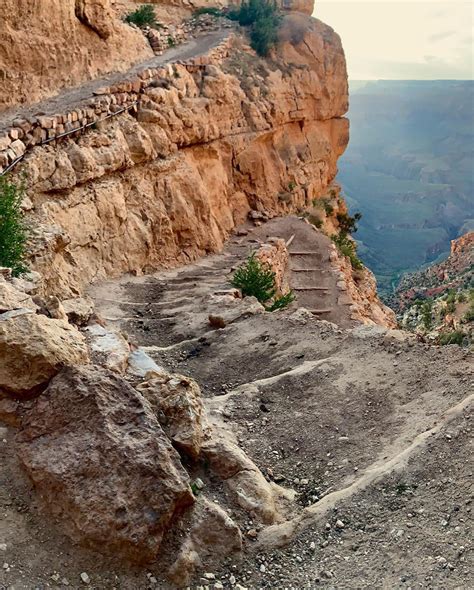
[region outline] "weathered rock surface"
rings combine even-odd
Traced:
[[[2,361],[0,365],[0,389],[15,395],[23,395],[34,392],[45,386],[50,379],[58,373],[63,366],[85,363],[89,360],[84,338],[75,327],[69,325],[66,321],[51,319],[43,315],[36,315],[30,310],[26,309],[19,312],[10,312],[0,315],[0,357]]]
[[[36,311],[37,307],[30,296],[26,293],[18,289],[10,283],[0,278],[0,314],[9,311],[22,308],[26,308],[31,310]]]
[[[193,508],[189,533],[183,543],[176,560],[167,574],[176,585],[183,586],[188,585],[195,570],[218,564],[226,557],[239,553],[242,549],[242,539],[240,529],[221,507],[201,496]]]
[[[54,379],[25,418],[22,431],[18,436],[18,449],[21,461],[50,512],[59,519],[64,531],[72,538],[86,545],[135,561],[146,562],[156,557],[164,534],[176,514],[193,503],[188,477],[149,405],[139,393],[120,377],[106,370],[89,366],[65,369]]]
[[[94,324],[84,329],[91,351],[93,360],[95,363],[113,371],[122,374],[126,372],[130,351],[130,345],[121,333],[112,329],[103,326],[99,324]]]
[[[120,22],[111,10],[110,0],[43,0],[39,2],[32,0],[3,0],[0,6],[0,68],[4,73],[0,95],[0,110],[23,103],[35,102],[60,90],[112,71],[125,70],[133,63],[152,54],[142,34]]]
[[[63,308],[70,322],[76,325],[81,326],[85,325],[92,316],[94,308],[93,302],[89,299],[80,297],[62,301]]]
[[[165,373],[156,375],[137,386],[137,390],[148,400],[168,437],[178,448],[194,458],[199,456],[205,432],[206,425],[204,420],[201,394],[198,384],[193,380],[187,377]]]
[[[210,471],[224,480],[225,484],[234,497],[238,505],[248,512],[255,518],[269,524],[278,520],[278,511],[275,501],[275,494],[270,484],[266,481],[261,472],[249,457],[222,431],[216,430],[210,440],[206,441],[202,448],[202,453],[209,463]]]

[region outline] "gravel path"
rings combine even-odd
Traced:
[[[170,49],[160,56],[156,56],[145,61],[137,64],[125,72],[114,73],[104,77],[86,82],[76,87],[64,90],[55,96],[30,106],[17,106],[0,114],[0,131],[11,127],[13,120],[19,116],[25,117],[34,116],[40,113],[46,115],[52,115],[76,108],[80,108],[82,104],[91,99],[95,90],[99,88],[120,82],[146,69],[161,66],[181,60],[185,60],[206,54],[211,49],[224,40],[229,34],[229,29],[223,29],[206,34],[190,40],[186,43]]]

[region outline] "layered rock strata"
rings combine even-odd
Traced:
[[[348,142],[348,121],[342,117],[347,109],[347,79],[343,52],[338,35],[321,22],[303,17],[305,26],[302,39],[284,42],[273,60],[261,60],[237,38],[229,57],[218,56],[215,65],[174,65],[159,71],[141,93],[137,113],[121,115],[103,123],[83,136],[46,147],[34,148],[25,160],[23,171],[29,176],[32,221],[38,225],[33,264],[44,275],[44,291],[64,296],[79,293],[90,281],[127,272],[142,273],[161,266],[187,262],[220,248],[234,226],[242,222],[251,209],[264,211],[270,216],[300,210],[322,195],[335,177],[338,159]],[[286,17],[282,31],[292,27],[292,17]]]

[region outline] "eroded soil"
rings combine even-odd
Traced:
[[[235,433],[241,446],[269,479],[294,492],[294,501],[288,504],[282,523],[266,528],[242,514],[232,513],[245,533],[244,558],[213,570],[215,581],[196,579],[196,585],[235,587],[236,583],[248,588],[393,588],[472,589],[472,505],[473,483],[471,411],[473,363],[469,352],[456,346],[436,347],[420,343],[401,333],[350,324],[344,309],[334,308],[334,326],[300,310],[296,302],[290,309],[277,313],[239,314],[222,329],[212,329],[207,316],[220,313],[218,292],[228,288],[232,270],[265,236],[277,234],[287,238],[295,232],[294,220],[272,222],[232,240],[222,254],[208,257],[195,265],[146,277],[128,277],[93,288],[99,312],[109,323],[123,329],[163,367],[195,378],[201,387],[210,414]],[[0,542],[7,544],[0,560],[9,565],[0,571],[0,584],[10,588],[66,588],[84,587],[79,574],[87,571],[93,588],[168,588],[163,576],[165,562],[143,571],[97,556],[70,544],[41,512],[9,449],[12,431],[3,430],[1,451]],[[226,507],[225,491],[206,479],[206,495]],[[324,269],[326,254],[323,241],[312,244]],[[174,551],[176,539],[170,539],[164,550]]]

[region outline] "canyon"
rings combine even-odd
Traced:
[[[436,347],[397,327],[396,315],[378,299],[375,277],[334,243],[349,212],[336,179],[338,162],[349,141],[347,71],[341,40],[331,27],[312,17],[312,2],[283,2],[277,44],[265,58],[251,48],[246,29],[220,16],[192,15],[199,4],[178,1],[156,6],[158,19],[187,31],[165,50],[153,48],[151,33],[123,23],[122,17],[138,3],[83,0],[37,2],[23,0],[2,5],[0,61],[4,84],[0,90],[0,171],[10,182],[27,186],[21,208],[30,228],[27,273],[19,277],[2,267],[0,275],[0,540],[0,585],[9,588],[162,588],[389,587],[468,587],[471,521],[470,476],[472,380],[472,352],[457,346]],[[233,286],[234,272],[253,255],[274,274],[279,295],[291,288],[297,298],[286,308],[274,312]]]

